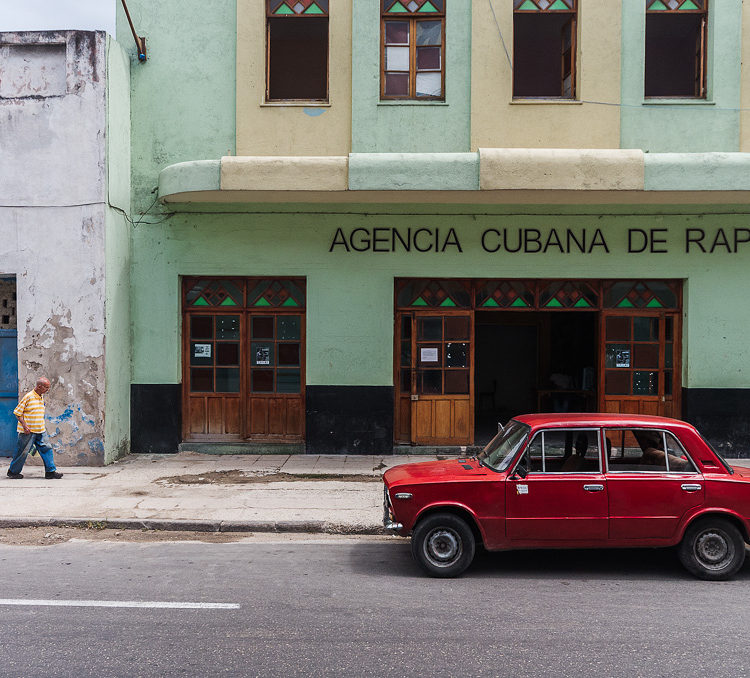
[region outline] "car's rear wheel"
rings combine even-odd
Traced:
[[[473,532],[465,520],[458,516],[450,513],[436,513],[423,518],[413,530],[411,543],[413,555],[422,568],[429,574],[436,577],[454,577],[460,575],[472,562],[476,546]]]
[[[745,542],[739,530],[729,521],[719,518],[702,519],[689,526],[678,549],[679,558],[684,567],[696,577],[707,580],[725,580],[733,576],[741,567],[745,559]]]

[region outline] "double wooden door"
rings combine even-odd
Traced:
[[[628,312],[620,310],[606,310],[601,312],[600,327],[599,399],[601,412],[643,414],[676,417],[681,416],[681,367],[680,314],[675,312],[655,311]]]
[[[473,442],[474,430],[473,403],[472,399],[474,376],[473,364],[474,326],[472,311],[414,311],[397,313],[396,330],[399,336],[400,354],[397,370],[397,395],[396,438],[419,445],[468,445]]]
[[[242,440],[296,442],[304,440],[304,356],[305,312],[261,308],[256,310],[237,312],[210,311],[203,309],[187,312],[185,316],[184,379],[184,394],[185,398],[183,436],[184,440]]]

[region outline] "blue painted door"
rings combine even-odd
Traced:
[[[16,427],[17,421],[13,412],[18,400],[18,373],[17,350],[17,330],[0,329],[0,456],[12,456],[16,443]]]

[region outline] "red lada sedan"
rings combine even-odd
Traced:
[[[689,423],[661,417],[612,414],[540,414],[515,417],[477,457],[396,466],[385,473],[385,526],[403,536],[411,535],[412,554],[429,575],[440,577],[456,577],[471,564],[478,541],[489,551],[542,548],[678,547],[680,562],[693,574],[701,579],[724,580],[735,574],[743,564],[750,525],[750,469],[730,466]]]

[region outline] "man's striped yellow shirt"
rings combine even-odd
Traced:
[[[28,427],[32,433],[45,433],[45,408],[43,396],[39,395],[34,389],[25,395],[14,410],[14,414],[17,418],[22,416]],[[23,433],[24,430],[19,419],[17,427],[17,433]]]

